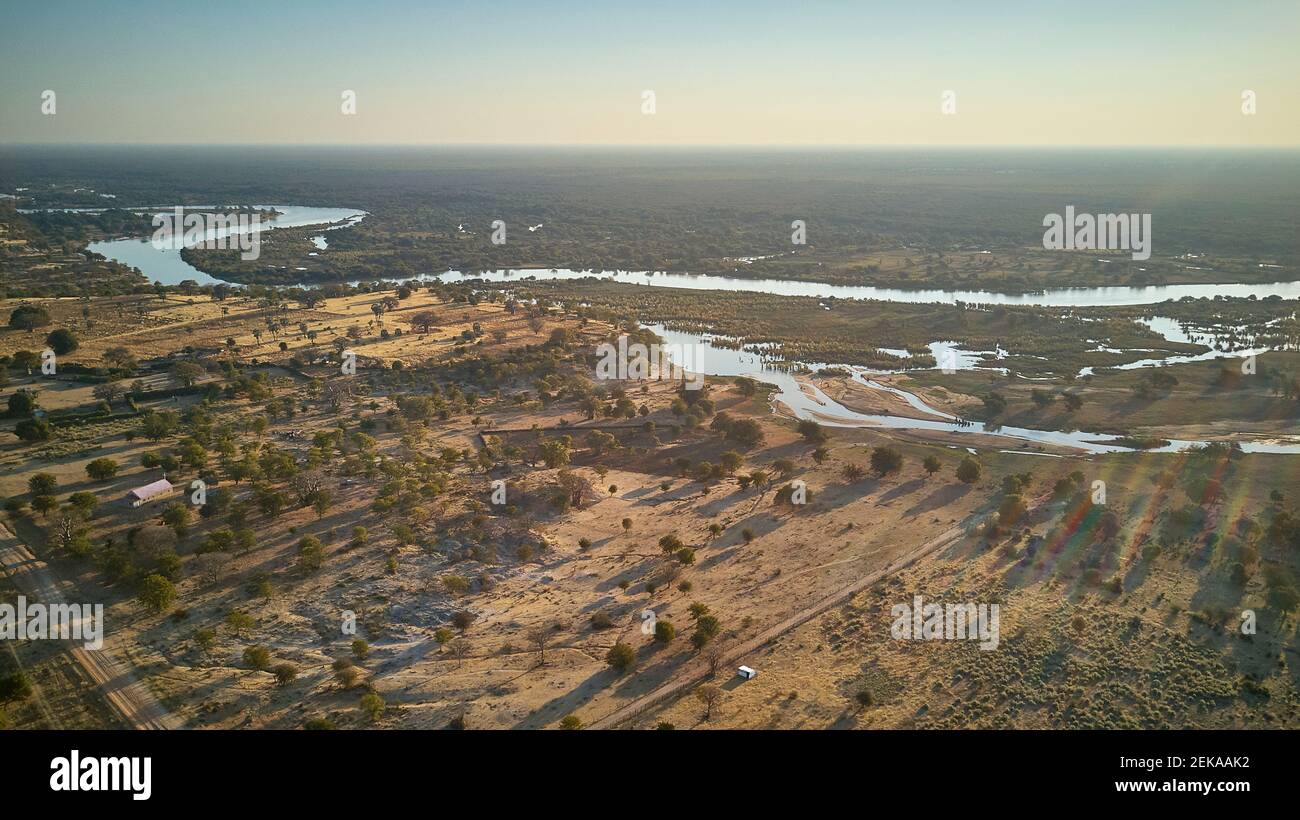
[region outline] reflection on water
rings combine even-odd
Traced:
[[[867,299],[907,303],[963,303],[1075,307],[1150,304],[1187,297],[1208,298],[1220,296],[1300,298],[1300,281],[1263,284],[1198,284],[1131,287],[1127,286],[1063,288],[1034,293],[1003,293],[988,291],[883,288],[767,279],[755,279],[697,274],[614,271],[575,271],[567,269],[512,269],[469,274],[452,271],[439,274],[424,274],[393,281],[422,281],[437,280],[450,283],[479,279],[494,282],[595,278],[645,286],[703,290],[724,290],[822,298]]]
[[[1240,296],[1300,298],[1300,282],[1248,285],[1227,284],[1055,289],[1035,294],[1009,294],[979,291],[912,290],[700,275],[618,271],[582,272],[563,269],[506,270],[470,275],[455,272],[411,277],[396,281],[525,281],[529,278],[559,280],[593,277],[647,286],[771,293],[776,295],[870,299],[912,303],[974,303],[1073,307],[1146,304],[1187,297]],[[712,346],[707,336],[651,326],[669,343],[697,345],[695,364],[710,375],[753,377],[778,387],[776,399],[799,418],[814,418],[828,426],[932,430],[969,436],[1018,439],[1039,444],[1069,447],[1092,453],[1124,452],[1130,449],[1112,444],[1118,437],[1100,433],[1046,431],[1007,426],[992,428],[981,422],[963,422],[931,407],[913,394],[869,380],[868,368],[847,368],[855,381],[867,388],[891,392],[929,419],[855,413],[810,384],[806,392],[791,374],[775,366],[765,353]],[[158,250],[147,240],[125,239],[90,244],[90,250],[141,270],[148,279],[171,285],[190,279],[202,285],[222,282],[197,270],[181,259],[179,250]],[[273,206],[281,215],[263,229],[337,223],[355,224],[367,214],[350,209],[291,206]],[[963,369],[974,367],[982,355],[1006,356],[1005,351],[961,351],[953,342],[937,341],[929,346],[937,361]],[[1300,453],[1300,444],[1251,442],[1241,444],[1246,452]],[[1192,340],[1176,322],[1158,317],[1146,324],[1169,338]],[[1176,440],[1155,452],[1176,451],[1196,446],[1199,442]],[[1201,360],[1221,355],[1213,349],[1200,356],[1170,358],[1164,362]],[[327,243],[322,235],[311,239],[322,250]],[[1147,366],[1156,360],[1144,360],[1123,367]],[[804,365],[814,371],[822,365]]]
[[[748,376],[775,386],[778,391],[774,399],[800,419],[814,419],[828,427],[881,427],[903,430],[925,430],[985,438],[992,447],[998,437],[1077,449],[1089,453],[1132,452],[1132,448],[1112,444],[1121,437],[1103,433],[1047,431],[1011,426],[989,426],[982,422],[962,421],[930,406],[913,393],[872,381],[866,368],[842,368],[850,371],[855,382],[868,388],[888,392],[904,400],[911,408],[934,418],[918,419],[882,414],[862,414],[847,408],[828,396],[814,384],[801,385],[791,373],[753,362],[754,354],[712,346],[706,336],[647,325],[669,344],[696,344],[694,362],[710,376]],[[1242,442],[1244,452],[1300,453],[1300,444],[1277,442]],[[1172,439],[1168,445],[1149,452],[1175,452],[1199,446],[1205,442]],[[819,370],[821,365],[811,365],[808,370]]]
[[[127,238],[88,244],[88,250],[137,269],[150,281],[170,285],[175,285],[187,280],[203,285],[219,284],[225,281],[204,273],[183,260],[179,249],[155,247],[148,239]],[[258,205],[259,209],[272,208],[280,213],[276,218],[259,222],[258,231],[326,224],[347,220],[352,224],[364,217],[366,213],[352,209],[281,205]],[[218,239],[231,233],[227,228],[205,231],[205,240]]]

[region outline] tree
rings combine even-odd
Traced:
[[[982,472],[982,468],[979,462],[969,456],[965,456],[956,469],[956,476],[962,483],[969,484],[973,484],[979,480]]]
[[[764,440],[764,435],[761,427],[757,421],[753,419],[746,418],[734,421],[729,427],[726,434],[726,438],[736,442],[743,447],[750,448],[756,447],[762,444]]]
[[[417,329],[423,333],[428,333],[431,327],[437,325],[438,321],[437,315],[434,311],[428,310],[424,310],[416,313],[410,317],[409,322],[413,329]]]
[[[38,400],[35,393],[29,390],[21,389],[10,395],[8,399],[8,415],[12,417],[22,417],[29,416],[38,408]]]
[[[469,653],[472,647],[471,643],[467,638],[461,637],[457,637],[447,642],[446,646],[451,655],[457,660],[457,669],[462,666],[463,660]]]
[[[142,581],[137,597],[147,610],[154,614],[162,613],[175,599],[178,592],[170,580],[159,574],[151,574]]]
[[[23,700],[30,696],[33,690],[30,680],[24,672],[18,671],[0,676],[0,703]]]
[[[324,550],[320,540],[314,536],[306,536],[300,540],[297,549],[299,566],[306,571],[314,571],[320,569],[324,561]]]
[[[79,342],[75,335],[72,331],[65,329],[56,329],[46,336],[46,344],[58,355],[63,355],[75,351],[79,346]]]
[[[52,435],[52,426],[44,419],[25,419],[17,424],[14,429],[15,434],[22,440],[28,443],[32,443],[49,440]]]
[[[882,477],[890,473],[900,471],[902,464],[902,455],[897,449],[887,446],[873,448],[870,460],[872,469],[878,476]]]
[[[991,392],[983,397],[983,402],[990,418],[995,417],[1005,411],[1007,404],[1006,399],[1000,394],[996,392]]]
[[[548,469],[554,469],[569,464],[571,452],[568,444],[562,439],[550,439],[539,445],[539,452]]]
[[[1079,410],[1083,404],[1083,399],[1078,393],[1063,393],[1062,397],[1067,409],[1072,412]]]
[[[125,347],[112,347],[104,351],[103,358],[113,369],[128,371],[134,371],[137,366],[137,361],[133,354]]]
[[[606,656],[607,663],[614,671],[621,674],[629,669],[634,665],[636,658],[635,651],[631,645],[619,641],[609,651]]]
[[[364,660],[368,657],[370,650],[368,642],[363,639],[357,638],[352,641],[351,646],[351,650],[354,656],[359,660]]]
[[[942,466],[941,460],[936,455],[928,455],[923,461],[923,466],[928,476],[932,476],[938,472]]]
[[[138,529],[132,544],[136,552],[153,559],[172,552],[177,542],[177,536],[172,529],[154,524],[150,524]]]
[[[28,350],[18,350],[11,355],[9,365],[13,369],[26,372],[30,374],[32,370],[41,364],[41,357],[35,352]]]
[[[336,680],[342,688],[349,689],[356,685],[362,677],[362,673],[350,658],[337,658],[332,665]]]
[[[48,529],[48,542],[64,550],[83,553],[89,550],[89,543],[81,537],[84,531],[81,514],[74,510],[69,510],[55,518]]]
[[[718,686],[711,684],[702,684],[695,689],[695,697],[705,706],[705,712],[702,720],[707,721],[711,719],[714,708],[718,705],[722,695],[722,691]]]
[[[812,444],[821,444],[828,440],[829,436],[823,429],[819,423],[814,420],[806,419],[799,422],[797,428],[800,435],[804,437],[805,441]]]
[[[108,457],[102,457],[93,460],[86,465],[85,470],[89,478],[96,481],[103,481],[111,478],[115,476],[118,470],[119,466],[117,461]]]
[[[178,361],[170,368],[169,372],[171,376],[181,382],[186,388],[194,386],[198,379],[204,375],[205,371],[203,367],[197,363],[186,361]]]
[[[21,304],[11,312],[8,323],[10,328],[18,330],[24,330],[30,333],[36,328],[50,324],[51,320],[48,310],[44,306],[29,304]]]
[[[654,631],[654,640],[661,644],[669,644],[675,637],[675,626],[670,622],[663,619],[656,620]]]
[[[83,516],[89,518],[97,507],[99,503],[98,497],[93,493],[86,491],[79,491],[72,494],[68,497],[68,502],[74,510]]]
[[[721,454],[719,463],[724,473],[729,475],[735,473],[743,464],[743,458],[741,454],[734,450],[728,450]]]
[[[190,516],[190,509],[186,504],[179,502],[172,502],[165,507],[161,515],[163,522],[169,526],[175,533],[177,537],[182,539],[187,535]]]
[[[119,382],[111,381],[98,384],[92,389],[92,395],[96,398],[107,403],[110,407],[125,394],[125,387]]]
[[[1009,494],[1004,497],[999,508],[999,524],[1003,527],[1009,527],[1018,521],[1027,511],[1027,506],[1020,494]]]
[[[370,692],[363,695],[360,700],[360,707],[363,712],[372,723],[378,721],[385,711],[386,705],[384,699],[374,692]]]
[[[32,508],[43,516],[48,516],[49,513],[58,508],[58,501],[56,497],[52,495],[39,495],[32,499]]]
[[[210,628],[201,628],[195,632],[194,637],[195,644],[199,649],[205,653],[209,652],[215,645],[217,637],[216,631]]]
[[[685,545],[676,534],[667,534],[659,539],[658,543],[664,553],[670,555],[685,547]]]
[[[322,488],[316,491],[312,495],[311,503],[319,521],[327,511],[332,504],[332,494],[330,490]]]
[[[142,418],[142,432],[145,437],[153,441],[158,441],[172,434],[179,423],[179,416],[173,411],[151,411]]]
[[[537,650],[539,657],[539,665],[545,665],[545,650],[550,640],[551,634],[551,630],[544,626],[530,629],[526,634],[527,641]]]
[[[29,478],[27,484],[29,492],[34,496],[47,495],[53,494],[57,488],[57,480],[55,476],[49,473],[43,472],[38,472]]]
[[[255,621],[253,617],[241,611],[235,610],[229,613],[224,620],[226,624],[236,636],[243,637],[254,627]]]
[[[205,537],[201,548],[201,552],[207,553],[232,551],[235,543],[234,532],[228,528],[220,528],[211,531]]]

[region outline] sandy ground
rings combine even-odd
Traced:
[[[537,502],[513,516],[488,507],[492,477],[503,474],[510,498],[540,498],[557,472],[515,462],[491,476],[466,461],[446,468],[446,489],[405,510],[374,507],[386,476],[343,475],[341,454],[326,469],[334,501],[323,516],[292,504],[278,515],[249,514],[257,545],[206,574],[195,551],[205,535],[225,522],[195,519],[178,550],[183,561],[177,612],[148,616],[127,584],[107,585],[94,564],[47,551],[39,517],[18,521],[17,533],[85,599],[105,601],[119,658],[177,720],[194,727],[298,727],[311,717],[357,727],[371,725],[357,707],[362,693],[371,689],[388,703],[376,726],[441,728],[458,719],[471,728],[545,728],[572,714],[593,725],[680,679],[689,682],[634,719],[634,725],[700,726],[690,605],[705,604],[722,624],[714,645],[741,653],[761,672],[754,682],[719,681],[725,692],[712,726],[944,726],[968,713],[971,725],[1087,725],[1119,707],[1123,694],[1101,684],[1077,697],[1076,712],[1058,674],[1041,678],[1052,690],[1050,709],[1025,693],[1023,663],[1045,663],[1050,646],[997,655],[997,666],[981,667],[988,654],[943,644],[897,645],[878,629],[886,604],[914,593],[1006,596],[1008,636],[1027,624],[1059,645],[1079,608],[1099,625],[1096,642],[1084,642],[1094,665],[1121,649],[1132,687],[1153,656],[1122,642],[1127,617],[1159,621],[1178,676],[1205,665],[1189,609],[1205,609],[1212,574],[1224,574],[1223,563],[1189,564],[1196,549],[1176,545],[1144,571],[1134,561],[1153,517],[1182,502],[1149,493],[1157,481],[1137,465],[1177,466],[1177,458],[1043,458],[1027,443],[997,439],[977,448],[986,475],[973,487],[953,479],[970,437],[870,429],[830,430],[830,460],[819,466],[787,415],[719,380],[710,395],[719,410],[760,420],[766,442],[745,453],[741,474],[785,460],[813,496],[802,508],[774,503],[781,481],[744,489],[733,475],[706,484],[680,476],[675,459],[717,462],[730,445],[706,425],[673,433],[672,384],[628,385],[658,432],[622,431],[623,448],[597,457],[573,423],[587,424],[575,402],[512,401],[537,386],[521,379],[473,409],[402,432],[386,428],[394,400],[386,391],[356,396],[336,410],[311,395],[309,381],[279,374],[275,395],[294,398],[295,415],[240,443],[281,447],[305,459],[313,433],[368,422],[377,457],[410,465],[450,447],[476,453],[482,428],[516,429],[507,442],[523,446],[534,424],[549,436],[574,435],[571,469],[594,488],[582,506],[560,515]],[[496,355],[542,343],[563,320],[509,316],[499,305],[443,305],[421,292],[375,321],[376,294],[331,300],[309,311],[291,306],[273,335],[264,320],[282,312],[252,303],[150,302],[151,319],[86,341],[78,352],[92,362],[110,345],[163,356],[180,326],[189,345],[224,349],[244,362],[324,355],[355,326],[350,344],[366,360],[411,365],[451,354],[462,331],[483,325],[481,352]],[[1120,484],[1126,530],[1124,593],[1111,599],[1079,580],[1087,545],[1053,533],[1071,518],[1061,510],[1027,527],[1060,551],[1027,561],[968,536],[998,508],[1002,476],[1033,471],[1036,495],[1075,468]],[[149,476],[139,465],[140,454],[176,444],[125,440],[125,429],[105,428],[86,441],[84,452],[40,461],[13,440],[0,447],[0,494],[21,496],[36,469],[56,474],[60,496],[87,489],[102,499],[91,525],[95,543],[158,519],[158,506],[132,510],[114,502]],[[1196,677],[1171,700],[1140,713],[1144,725],[1173,725],[1175,715],[1190,715],[1245,663],[1219,638],[1214,679]],[[1290,463],[1251,456],[1242,472],[1239,512],[1258,508]],[[841,472],[848,462],[867,467],[872,446],[896,446],[905,458],[901,472],[849,483]],[[829,394],[862,412],[902,412],[901,400],[841,383],[822,384]],[[345,690],[330,669],[359,636],[370,644],[359,685]],[[298,668],[297,679],[283,685],[242,659],[251,644]],[[310,574],[296,567],[296,544],[308,534],[325,542],[325,566]],[[458,611],[471,613],[465,656],[457,659],[441,633]],[[87,398],[84,385],[41,385],[50,408],[79,406]],[[216,421],[238,425],[265,409],[242,398],[215,405]],[[119,459],[123,470],[109,483],[88,482],[84,463],[103,454]],[[1270,681],[1272,715],[1294,706],[1294,682],[1287,673]],[[616,641],[636,649],[635,669],[618,675],[604,659]],[[657,542],[672,533],[695,551],[689,566],[663,554]],[[439,325],[429,334],[412,333],[406,319],[423,308],[438,311]],[[1214,713],[1213,726],[1251,720],[1257,712],[1235,703]],[[676,626],[676,637],[661,645],[643,630],[648,615]],[[1293,619],[1277,622],[1278,646],[1295,646]],[[903,571],[896,564],[928,544],[937,551]],[[365,547],[348,548],[349,533],[359,524],[371,532]],[[404,522],[416,531],[414,543],[399,545],[392,527]],[[218,633],[212,649],[199,649],[194,635],[206,627]],[[994,684],[1015,688],[1020,703],[999,703]],[[943,469],[931,478],[919,466],[927,455],[939,456]],[[246,631],[225,625],[234,610],[254,619]],[[333,379],[332,366],[309,365],[309,375]],[[465,593],[443,583],[451,575],[469,580]],[[356,635],[343,630],[349,612],[359,619]],[[944,397],[929,389],[925,400],[944,408]],[[864,687],[873,693],[870,707],[856,699]]]

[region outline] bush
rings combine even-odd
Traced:
[[[360,699],[360,707],[369,720],[373,722],[377,721],[382,715],[386,707],[385,701],[376,693],[371,692],[363,695]]]
[[[297,550],[299,566],[307,571],[316,571],[323,565],[324,557],[324,550],[320,540],[313,536],[307,536],[300,540]]]
[[[609,651],[606,656],[606,661],[610,667],[619,673],[625,672],[635,664],[635,650],[628,644],[619,641]]]
[[[266,647],[259,645],[253,645],[245,648],[242,656],[245,663],[252,668],[261,671],[267,670],[270,665],[270,655]]]
[[[52,428],[45,419],[27,419],[18,423],[14,429],[15,434],[24,442],[32,443],[50,440],[52,433]]]
[[[28,697],[33,692],[30,680],[25,673],[20,671],[0,676],[0,703],[22,700]]]
[[[982,469],[980,463],[967,455],[959,464],[956,471],[956,476],[961,483],[969,484],[973,484],[979,480],[982,473]]]
[[[272,670],[278,686],[285,686],[292,682],[296,679],[298,672],[297,667],[291,663],[285,663],[277,664]]]
[[[559,722],[559,728],[565,730],[579,730],[583,728],[583,722],[575,715],[571,714],[566,716]]]
[[[896,472],[901,469],[903,458],[901,453],[893,447],[884,446],[874,448],[870,459],[872,471],[882,477],[890,473]]]
[[[79,346],[79,342],[76,337],[70,330],[64,329],[58,329],[47,335],[46,340],[47,345],[58,355],[63,355],[75,351]]]
[[[31,415],[38,406],[38,400],[33,392],[26,390],[19,390],[9,396],[8,401],[8,415],[16,417],[23,417]]]
[[[673,624],[666,620],[657,620],[654,629],[654,640],[658,643],[663,644],[667,644],[675,638],[675,628]]]

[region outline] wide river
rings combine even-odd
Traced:
[[[409,280],[455,282],[479,279],[497,282],[597,278],[652,287],[768,293],[777,295],[922,303],[966,303],[1079,307],[1154,304],[1168,300],[1222,296],[1300,298],[1300,280],[1257,285],[1228,283],[1127,287],[1093,287],[1052,289],[1034,293],[890,288],[705,275],[619,271],[575,271],[564,269],[517,269],[469,275],[454,271],[405,278]],[[799,418],[815,418],[827,426],[864,427],[941,431],[971,437],[972,442],[994,447],[1019,442],[1019,448],[1053,445],[1095,453],[1126,452],[1130,449],[1110,443],[1118,437],[1101,433],[1048,431],[1014,427],[986,427],[982,422],[957,423],[955,417],[928,406],[916,395],[872,381],[870,369],[854,368],[854,380],[865,387],[894,393],[923,415],[933,417],[924,419],[858,413],[840,405],[817,388],[784,372],[765,367],[758,353],[712,346],[709,336],[655,328],[668,343],[695,345],[693,365],[710,375],[729,376],[747,375],[778,387],[777,399]],[[173,285],[189,279],[201,285],[222,282],[184,262],[177,249],[158,249],[148,239],[121,239],[90,244],[89,250],[138,269],[149,280]],[[261,229],[323,225],[328,231],[354,223],[367,215],[354,209],[274,205],[280,215]],[[1281,440],[1241,441],[1246,452],[1300,453],[1300,442],[1289,436]],[[1157,452],[1177,451],[1200,445],[1201,441],[1173,440]],[[1180,339],[1183,330],[1167,320],[1170,327],[1152,326],[1168,338]],[[1195,359],[1247,355],[1253,351],[1221,352],[1212,350]],[[328,253],[326,241],[317,236],[313,254]]]

